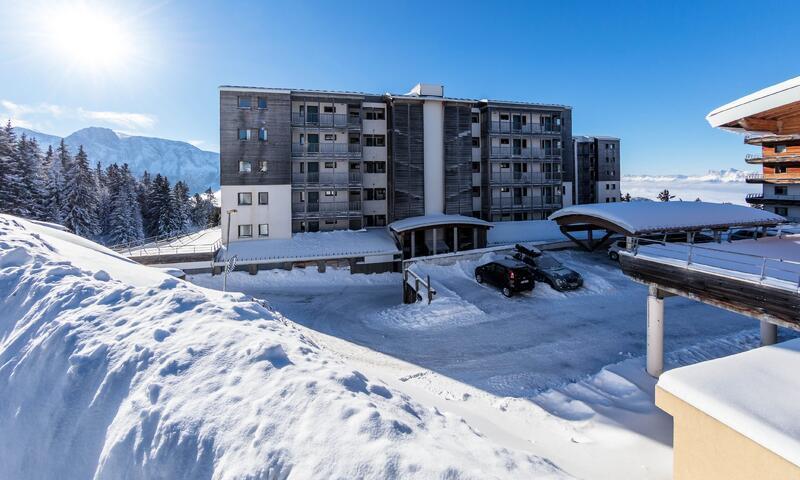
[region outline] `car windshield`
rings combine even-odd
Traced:
[[[536,260],[539,267],[545,269],[552,269],[561,268],[561,264],[553,258],[545,255],[542,255]]]

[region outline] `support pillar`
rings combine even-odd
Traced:
[[[433,227],[432,232],[433,255],[437,255],[437,229]]]
[[[459,247],[458,243],[459,239],[458,234],[458,227],[454,225],[453,230],[453,238],[454,252],[458,252],[459,251]]]
[[[663,349],[663,338],[664,334],[663,330],[664,316],[664,300],[656,286],[650,286],[647,301],[647,351],[646,355],[647,373],[652,376],[658,378],[663,371],[664,358]]]
[[[416,231],[412,230],[410,234],[411,244],[411,249],[410,247],[411,253],[411,258],[417,257],[416,256]]]
[[[773,344],[777,343],[777,325],[761,320],[760,323],[760,328],[761,346],[773,345]]]

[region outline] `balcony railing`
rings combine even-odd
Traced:
[[[796,173],[791,173],[783,172],[785,173],[763,174],[750,174],[746,175],[745,180],[748,183],[800,183],[800,174]]]
[[[352,116],[347,114],[325,113],[310,113],[302,114],[298,112],[292,112],[292,116],[291,120],[292,126],[301,127],[324,128],[360,128],[361,124],[361,120],[360,116]]]
[[[490,156],[494,158],[525,158],[534,159],[552,157],[560,157],[562,152],[562,148],[525,148],[510,146],[491,146],[490,152]]]
[[[523,124],[510,121],[491,121],[489,126],[490,128],[490,133],[502,133],[525,134],[559,134],[561,131],[561,125],[548,123],[546,124]]]
[[[362,180],[362,176],[360,172],[307,172],[303,173],[297,172],[292,172],[292,180],[293,184],[301,185],[305,184],[322,185],[360,185]]]
[[[294,216],[347,216],[351,214],[359,214],[362,209],[362,202],[360,201],[345,201],[323,202],[296,202],[292,204],[292,211]]]
[[[561,196],[547,196],[543,197],[525,196],[519,197],[491,197],[491,210],[520,210],[538,208],[560,208],[562,204]]]
[[[360,157],[362,150],[361,144],[336,143],[331,142],[327,143],[292,143],[292,156],[322,156],[326,155],[331,156],[356,157]]]
[[[796,154],[790,154],[769,156],[765,156],[761,154],[747,154],[745,157],[745,162],[749,164],[763,164],[786,163],[800,163],[800,155]]]
[[[746,195],[746,200],[748,203],[763,204],[761,203],[780,204],[784,203],[789,204],[795,204],[800,203],[800,195],[784,195],[774,194],[752,193]]]
[[[560,172],[491,172],[490,177],[490,183],[501,184],[555,184],[560,183],[562,178]]]

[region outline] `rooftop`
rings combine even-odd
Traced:
[[[705,117],[712,127],[720,127],[738,131],[758,131],[784,133],[777,131],[782,128],[779,122],[786,117],[796,117],[800,112],[800,76],[763,89],[745,96],[715,109]]]
[[[389,224],[388,228],[393,231],[398,233],[414,229],[445,225],[469,225],[480,226],[488,228],[492,228],[492,223],[486,221],[478,218],[459,215],[433,214],[421,216],[411,217],[396,221]]]

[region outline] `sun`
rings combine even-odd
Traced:
[[[43,26],[45,35],[50,47],[68,63],[78,68],[111,71],[119,68],[127,63],[133,54],[134,44],[124,22],[110,13],[82,3],[63,4],[47,12]]]

